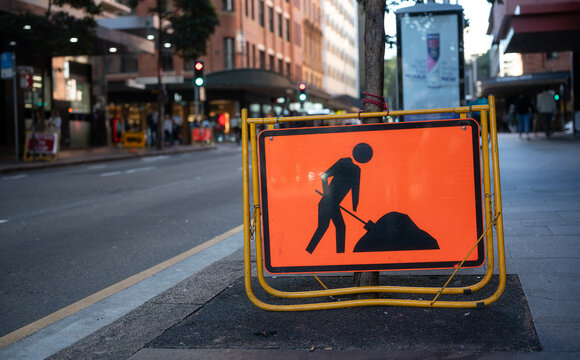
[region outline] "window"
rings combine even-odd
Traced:
[[[297,23],[295,23],[294,28],[294,38],[293,36],[294,44],[297,46],[301,47],[302,45],[302,32],[301,25]]]
[[[557,52],[550,52],[546,53],[546,58],[547,60],[558,59],[559,57],[559,53]]]
[[[225,37],[224,40],[224,69],[233,69],[235,65],[234,60],[234,38],[230,37]]]
[[[290,78],[291,76],[291,65],[288,61],[286,64],[286,76]]]
[[[282,14],[280,13],[277,14],[278,30],[278,36],[281,37],[283,36],[283,29]]]
[[[265,1],[261,0],[259,2],[259,15],[258,13],[259,21],[259,25],[263,27],[264,27],[265,23],[264,18],[264,13],[265,9],[264,6],[264,2]]]
[[[283,65],[283,61],[282,59],[278,59],[278,72],[282,74],[283,74],[284,69]]]
[[[106,66],[107,72],[112,73],[138,73],[138,59],[137,54],[127,54],[122,56],[117,55],[112,56],[110,55],[106,57]]]
[[[265,51],[264,50],[260,50],[260,68],[265,70],[266,66]]]
[[[234,11],[234,0],[223,0],[223,11],[232,12]]]
[[[275,71],[275,60],[274,55],[269,55],[269,68],[271,71]]]
[[[286,41],[290,42],[290,23],[289,19],[285,19],[285,23],[286,27],[285,37]]]
[[[245,3],[245,16],[248,17],[249,17],[249,1],[251,0],[246,0]]]
[[[274,32],[274,12],[273,7],[269,7],[268,10],[269,20],[269,24],[268,28],[270,32]]]
[[[246,67],[251,67],[251,60],[250,53],[251,47],[249,42],[246,42]]]
[[[251,1],[251,19],[254,20],[255,18],[255,0],[248,0]]]
[[[256,48],[255,45],[252,45],[252,53],[251,51],[252,57],[252,66],[250,67],[257,67],[256,63],[257,61],[255,56],[256,52]]]
[[[162,67],[163,71],[173,71],[173,57],[171,52],[162,52]]]

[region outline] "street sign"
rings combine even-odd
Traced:
[[[1,78],[4,79],[8,79],[13,77],[14,76],[13,67],[13,54],[10,52],[5,52],[0,54],[0,58]]]
[[[263,230],[264,262],[267,271],[273,273],[453,268],[466,256],[483,231],[479,141],[479,126],[473,119],[416,122],[328,127],[267,130],[259,134],[260,187]],[[481,266],[484,260],[484,245],[481,241],[476,250],[467,259],[465,267]]]

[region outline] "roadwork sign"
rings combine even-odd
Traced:
[[[260,184],[263,232],[264,262],[267,272],[284,273],[451,268],[463,260],[483,232],[479,139],[479,126],[473,119],[463,119],[369,125],[283,129],[262,131],[259,136]],[[484,261],[484,242],[480,242],[477,249],[466,259],[465,267],[480,266]]]

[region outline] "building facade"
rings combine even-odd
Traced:
[[[557,96],[559,112],[555,126],[556,129],[561,129],[567,121],[572,120],[574,113],[580,109],[579,101],[580,85],[580,21],[580,0],[564,0],[556,2],[547,0],[504,0],[502,4],[495,2],[490,10],[488,34],[493,35],[490,64],[490,73],[493,78],[483,83],[482,88],[483,95],[492,94],[498,95],[498,111],[506,113],[515,96],[522,93],[533,99],[544,89],[552,90]]]
[[[203,119],[216,120],[225,113],[234,127],[243,107],[248,108],[251,116],[259,117],[344,110],[355,111],[354,104],[358,98],[358,53],[355,0],[211,0],[221,23],[207,42],[207,54],[200,59],[184,60],[174,52],[171,44],[164,42],[158,50],[156,46],[161,21],[149,10],[156,5],[156,0],[142,0],[134,10],[126,6],[122,0],[96,0],[105,10],[96,18],[97,24],[94,53],[81,56],[62,56],[53,58],[48,71],[41,75],[38,64],[18,62],[28,70],[32,68],[30,88],[19,88],[19,138],[23,137],[26,129],[33,120],[34,111],[42,108],[48,118],[50,110],[59,109],[63,118],[61,148],[110,145],[119,139],[119,132],[145,132],[150,141],[155,135],[151,121],[158,121],[158,60],[161,56],[161,78],[163,86],[163,112],[180,121],[184,142],[188,142],[191,128]],[[48,0],[16,0],[0,4],[0,11],[16,13],[24,9],[42,14],[47,10]],[[10,114],[0,124],[2,131],[0,147],[8,149],[14,144]],[[202,60],[205,65],[205,84],[199,90],[193,83],[193,60]],[[297,86],[299,82],[307,82],[307,100],[302,103],[297,100]],[[7,114],[11,113],[9,101],[4,101],[1,110]],[[10,94],[10,84],[4,82],[2,89],[3,94]],[[21,48],[17,54],[20,59],[27,58]],[[72,14],[79,12],[73,9],[64,9]]]
[[[323,0],[323,30],[324,35],[323,44],[324,70],[324,89],[330,94],[334,96],[346,95],[355,98],[359,98],[359,85],[358,66],[359,62],[358,33],[358,9],[356,1],[352,0]]]
[[[10,157],[22,152],[26,132],[43,130],[46,121],[54,110],[58,111],[62,119],[59,136],[59,144],[61,148],[106,145],[108,141],[107,133],[108,129],[105,112],[107,93],[107,81],[105,76],[104,61],[109,49],[115,49],[120,54],[153,53],[154,47],[144,38],[98,25],[91,39],[87,39],[92,45],[91,51],[79,56],[74,47],[82,45],[85,40],[77,38],[74,33],[63,34],[63,39],[67,39],[67,45],[57,49],[52,49],[53,54],[48,54],[38,50],[43,46],[37,42],[43,37],[34,26],[26,24],[21,28],[11,29],[0,34],[1,42],[1,52],[15,54],[16,81],[14,90],[10,79],[2,79],[0,110],[6,116],[0,117],[0,148],[3,155],[12,153]],[[0,2],[0,13],[5,15],[27,13],[42,17],[46,15],[50,3],[46,0],[16,0]],[[95,17],[96,21],[130,14],[131,9],[117,1],[97,0],[103,11]],[[51,13],[61,11],[78,18],[86,16],[82,11],[67,7],[60,7],[52,4]],[[13,38],[21,39],[15,42]]]

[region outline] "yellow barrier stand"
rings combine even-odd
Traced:
[[[481,148],[483,200],[485,227],[479,239],[474,239],[472,252],[480,241],[486,241],[486,272],[479,282],[466,287],[446,287],[463,263],[459,264],[445,285],[441,287],[383,286],[350,287],[333,289],[318,290],[288,292],[272,288],[265,279],[262,243],[262,211],[260,207],[260,194],[258,154],[256,124],[266,124],[270,129],[274,123],[293,121],[305,121],[354,118],[359,116],[369,118],[386,116],[388,113],[378,112],[370,113],[268,118],[248,118],[246,109],[242,109],[243,195],[244,242],[245,265],[244,270],[246,293],[253,304],[265,310],[278,311],[301,311],[377,305],[418,307],[469,308],[484,307],[498,300],[505,290],[506,280],[505,254],[497,137],[497,124],[494,96],[489,96],[487,105],[419,110],[390,111],[391,116],[423,114],[458,113],[461,119],[467,119],[467,113],[476,111],[480,113],[481,127],[480,144]],[[258,282],[267,293],[277,297],[298,299],[370,293],[387,293],[432,294],[434,299],[428,300],[382,298],[374,299],[347,300],[336,302],[319,302],[304,304],[278,305],[263,302],[254,295],[252,285],[251,242],[253,238],[255,242],[256,254],[256,267]],[[494,293],[487,298],[473,301],[449,300],[437,300],[441,294],[469,294],[484,288],[492,278],[495,264],[493,234],[495,227],[499,283]],[[252,186],[253,199],[250,203],[250,167],[252,171]],[[494,193],[490,193],[492,180]],[[470,254],[464,254],[466,259]]]
[[[122,143],[124,147],[131,148],[144,148],[146,145],[146,133],[144,132],[124,132],[122,135]]]
[[[25,136],[23,158],[25,162],[36,160],[50,161],[51,162],[57,160],[59,151],[60,131],[26,131]]]

